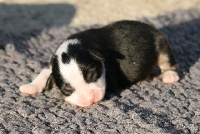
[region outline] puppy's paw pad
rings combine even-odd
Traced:
[[[19,90],[23,93],[28,94],[35,94],[39,92],[39,91],[35,85],[30,83],[25,85],[20,86]]]
[[[177,72],[173,71],[168,71],[163,74],[163,79],[162,79],[164,83],[165,83],[171,84],[177,82],[179,80],[179,76],[178,76]]]

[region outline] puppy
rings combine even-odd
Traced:
[[[43,69],[39,75],[30,83],[20,87],[20,92],[28,94],[34,94],[42,92],[45,89],[51,89],[54,84],[58,87],[65,96],[65,100],[75,105],[82,106],[89,106],[103,99],[106,90],[119,88],[144,80],[149,77],[156,67],[160,68],[162,75],[162,81],[165,83],[174,83],[178,81],[179,77],[177,71],[177,65],[175,59],[168,42],[164,35],[159,31],[153,27],[143,23],[135,21],[119,21],[98,29],[91,29],[72,35],[62,42],[54,54],[51,60],[49,69]]]

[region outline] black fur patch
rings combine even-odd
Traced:
[[[51,90],[53,87],[54,83],[54,79],[52,74],[50,74],[49,78],[47,80],[45,88],[47,90]]]
[[[62,54],[62,61],[65,65],[66,64],[70,62],[70,58],[69,54],[68,54],[64,52]]]
[[[101,58],[100,55],[96,55],[95,57],[94,51],[91,55],[90,50],[88,50],[82,49],[80,45],[69,45],[68,48],[68,54],[71,58],[75,59],[79,67],[82,72],[84,79],[87,83],[95,82],[101,77],[102,71],[103,70],[101,60],[103,57]]]
[[[58,60],[58,56],[54,55],[52,59],[52,74],[53,74],[56,86],[60,89],[63,87],[65,82],[64,82],[63,78],[60,73],[60,70]]]

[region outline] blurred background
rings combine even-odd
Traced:
[[[0,0],[0,32],[7,33],[11,32],[14,33],[19,33],[24,32],[35,29],[41,30],[42,29],[54,27],[59,27],[65,25],[74,26],[85,25],[102,24],[106,24],[116,20],[129,19],[129,20],[142,18],[143,17],[155,17],[179,10],[184,10],[195,9],[200,10],[200,0],[164,0],[166,1],[156,0],[120,0]]]

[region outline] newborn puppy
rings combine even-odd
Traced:
[[[120,88],[139,81],[144,80],[149,77],[156,67],[160,67],[162,75],[162,81],[165,83],[174,83],[178,81],[179,77],[177,73],[177,65],[174,57],[168,42],[164,35],[153,27],[143,23],[135,21],[119,21],[98,29],[91,29],[72,35],[62,42],[54,54],[51,60],[49,69],[44,69],[31,83],[20,87],[21,92],[29,94],[33,94],[41,92],[45,89],[51,89],[54,83],[66,97],[65,100],[73,104],[80,106],[89,106],[103,99],[106,90]]]

